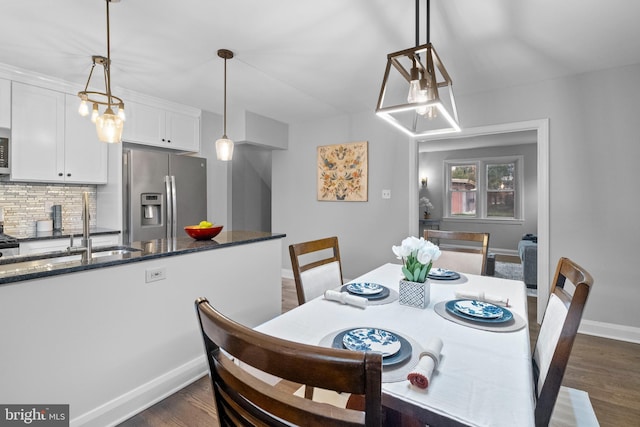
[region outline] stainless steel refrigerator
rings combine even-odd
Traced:
[[[137,241],[143,241],[164,238],[172,238],[185,236],[183,228],[187,225],[194,225],[207,218],[206,159],[197,157],[171,154],[161,151],[132,148],[124,148],[123,153],[123,238],[125,245]]]

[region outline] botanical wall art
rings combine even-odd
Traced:
[[[367,201],[368,193],[368,141],[321,146],[317,147],[317,198],[321,201]]]

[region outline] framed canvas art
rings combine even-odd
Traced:
[[[368,141],[321,146],[317,146],[317,200],[322,201],[368,201]]]

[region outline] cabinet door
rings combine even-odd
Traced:
[[[199,151],[200,145],[200,139],[199,118],[175,112],[167,112],[167,129],[168,139],[172,148],[195,152]]]
[[[0,79],[0,128],[11,128],[11,81],[4,79]]]
[[[125,106],[127,117],[124,125],[123,138],[124,141],[139,143],[158,146],[167,146],[165,131],[165,111],[158,108],[133,102],[127,102]]]
[[[60,182],[64,180],[64,121],[65,97],[63,93],[20,83],[12,82],[12,145],[10,153],[11,161],[11,180]]]
[[[108,144],[98,140],[95,124],[87,117],[83,117],[78,114],[77,109],[80,99],[74,95],[66,94],[65,123],[65,167],[64,178],[67,183],[94,183],[98,184],[107,182],[107,170]]]

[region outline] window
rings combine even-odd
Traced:
[[[519,177],[521,173],[522,157],[518,157],[449,161],[445,162],[446,201],[447,199],[446,218],[475,219],[520,220],[521,216],[522,185]]]
[[[477,166],[474,164],[463,164],[459,165],[452,165],[450,168],[450,180],[448,180],[450,189],[450,212],[452,216],[471,216],[475,217],[476,213],[476,185],[477,181],[476,176]]]

